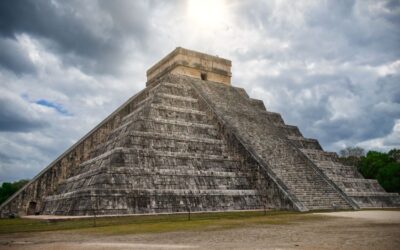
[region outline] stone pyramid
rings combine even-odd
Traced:
[[[243,89],[231,86],[231,61],[182,48],[177,48],[147,71],[148,81],[145,89],[135,95],[42,171],[29,183],[0,207],[1,216],[32,214],[71,215],[159,213],[169,213],[187,211],[219,211],[232,210],[275,209],[305,211],[324,209],[356,209],[372,207],[400,207],[400,198],[398,194],[386,193],[375,180],[364,179],[354,167],[340,164],[336,153],[324,152],[317,140],[304,138],[297,127],[285,124],[280,114],[267,111],[262,101],[250,98]]]

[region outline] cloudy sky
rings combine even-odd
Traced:
[[[230,59],[233,63],[233,85],[245,88],[251,97],[263,100],[268,110],[281,113],[287,124],[298,125],[306,137],[317,138],[326,150],[337,151],[347,146],[356,146],[383,151],[400,146],[400,1],[340,1],[336,0],[328,1],[233,1],[80,1],[0,0],[0,182],[31,178],[126,100],[145,86],[147,68],[178,46],[200,51]]]

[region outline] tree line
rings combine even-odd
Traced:
[[[17,181],[11,183],[9,182],[3,182],[0,188],[0,204],[2,204],[4,202],[16,192],[29,182],[29,180],[24,179]]]
[[[349,147],[344,149],[339,152],[340,160],[343,164],[348,165],[356,166],[358,170],[365,178],[370,179],[376,179],[383,188],[388,192],[395,192],[400,193],[400,149],[393,149],[386,153],[382,152],[374,151],[369,151],[365,154],[365,150],[359,147]]]

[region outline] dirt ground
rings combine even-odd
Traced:
[[[23,233],[8,235],[0,235],[0,249],[133,249],[400,249],[400,211],[357,211],[351,212],[319,213],[325,216],[317,220],[306,220],[302,222],[278,225],[260,224],[231,229],[217,230],[194,231],[125,235],[112,235],[84,234],[71,231],[67,231],[32,233]]]

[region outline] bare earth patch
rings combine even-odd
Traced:
[[[197,230],[139,234],[124,234],[96,233],[86,230],[69,230],[34,233],[20,233],[0,235],[0,249],[130,249],[339,249],[400,249],[400,211],[357,211],[353,212],[342,212],[299,215],[305,219],[298,219],[288,223],[243,223],[235,227],[224,229],[219,227],[213,228],[212,226]],[[314,216],[314,219],[307,219]]]

